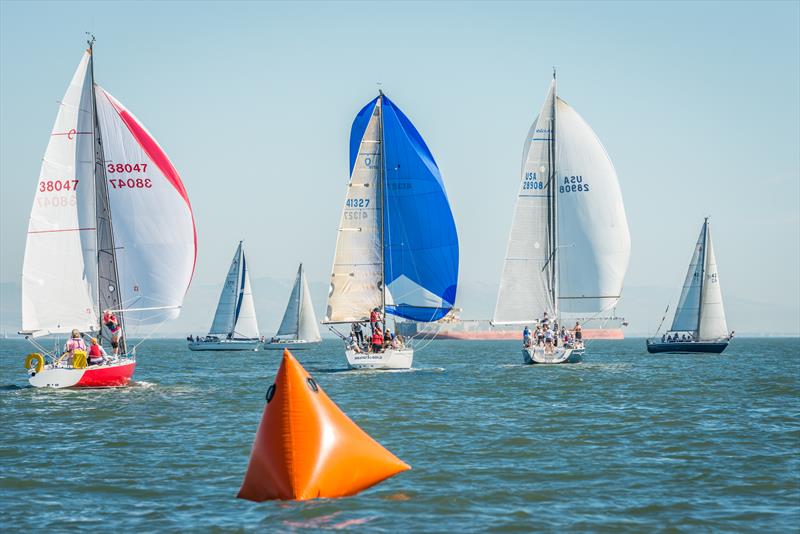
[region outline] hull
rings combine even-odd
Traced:
[[[260,340],[222,340],[218,341],[196,341],[188,343],[188,348],[192,351],[257,351],[260,344]]]
[[[710,353],[719,354],[723,352],[729,343],[728,341],[714,342],[704,342],[700,341],[686,342],[653,342],[647,341],[647,351],[652,354],[659,353]]]
[[[353,369],[410,369],[413,362],[413,349],[408,347],[401,349],[388,349],[381,353],[359,353],[346,348],[346,355],[349,367]]]
[[[66,367],[54,367],[48,364],[40,373],[30,372],[29,383],[33,386],[39,388],[45,387],[50,388],[92,387],[96,388],[103,387],[118,387],[128,385],[135,371],[136,364],[135,360],[124,360],[118,363],[96,366],[90,366],[83,369],[77,369]]]
[[[262,346],[263,349],[270,350],[282,350],[287,348],[293,351],[309,349],[319,345],[321,341],[290,340],[289,340],[277,342],[265,342]]]
[[[556,364],[579,363],[583,360],[584,349],[565,349],[562,347],[555,348],[552,353],[545,353],[544,347],[528,347],[522,349],[523,361],[526,364]]]

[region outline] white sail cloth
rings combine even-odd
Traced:
[[[96,102],[100,129],[102,134],[109,199],[111,208],[123,306],[127,310],[126,321],[141,324],[151,324],[177,317],[193,273],[196,256],[196,239],[193,215],[187,194],[178,174],[163,150],[132,113],[98,85],[96,89]]]
[[[728,333],[715,254],[711,237],[710,226],[707,219],[703,225],[695,247],[672,323],[672,331],[683,331],[694,332],[699,340],[712,341],[726,337]]]
[[[240,243],[233,257],[221,291],[209,335],[224,336],[234,331],[235,321],[235,314],[240,288],[240,277],[242,245]]]
[[[351,322],[367,320],[369,311],[376,307],[381,307],[383,299],[383,266],[382,251],[380,191],[383,150],[382,150],[380,125],[381,103],[379,99],[363,136],[348,188],[345,203],[340,221],[325,320],[327,322]]]
[[[700,300],[704,259],[705,237],[705,226],[702,227],[691,258],[678,304],[676,308],[671,329],[673,331],[697,331],[700,317]]]
[[[82,58],[61,102],[43,160],[29,221],[22,277],[22,331],[28,333],[65,333],[75,328],[85,331],[97,330],[99,325],[98,312],[94,303],[92,287],[95,282],[91,275],[96,272],[96,259],[94,267],[83,260],[85,256],[91,260],[93,250],[85,250],[95,239],[93,153],[93,118],[91,96],[91,79],[87,74],[92,57],[87,51]],[[82,240],[81,233],[87,234],[87,239]]]
[[[517,200],[493,320],[497,324],[521,322],[532,322],[546,312],[552,316],[555,311],[552,270],[551,233],[548,220],[553,188],[551,183],[552,163],[552,151],[555,87],[555,79],[550,86],[542,109],[530,128],[524,145],[521,175]]]
[[[717,266],[710,230],[707,223],[706,257],[700,317],[699,340],[715,340],[728,336],[728,330],[724,310]]]
[[[22,281],[22,331],[36,335],[67,332],[74,328],[84,331],[99,330],[100,305],[98,291],[119,292],[126,321],[151,324],[177,316],[192,275],[196,254],[196,241],[193,217],[187,194],[178,174],[159,145],[135,117],[99,85],[92,86],[92,56],[88,50],[82,58],[62,101],[45,155],[30,217]],[[104,253],[116,255],[120,286],[98,287],[97,206],[99,193],[95,185],[95,179],[107,182],[115,248]],[[95,165],[95,135],[101,136],[104,160]]]
[[[234,329],[235,337],[239,337],[255,339],[260,337],[260,333],[258,328],[254,302],[249,274],[249,270],[244,259],[244,251],[242,257],[244,276],[244,280],[241,297],[241,305],[240,305],[236,323]]]
[[[557,252],[558,280],[558,307],[561,312],[586,314],[600,312],[614,306],[619,300],[630,257],[630,236],[620,187],[616,171],[604,147],[590,127],[577,112],[559,98],[557,106],[557,184],[558,248]]]
[[[222,289],[209,335],[245,338],[258,338],[260,334],[258,328],[254,303],[248,269],[242,243],[240,242],[233,257]]]
[[[280,326],[277,335],[282,336],[288,336],[292,339],[307,341],[319,341],[321,338],[306,278],[301,264],[299,268],[291,294]]]
[[[555,94],[555,79],[551,84],[541,111],[528,133],[524,148],[521,181],[493,321],[499,324],[532,322],[546,312],[552,316],[559,312],[589,314],[599,312],[615,305],[620,296],[630,254],[630,239],[618,177],[609,157],[596,135],[581,116]]]

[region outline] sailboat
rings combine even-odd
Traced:
[[[670,330],[659,339],[648,339],[646,343],[649,353],[673,352],[722,353],[728,345],[734,333],[728,333],[716,261],[711,237],[709,219],[705,217],[689,266]]]
[[[204,338],[190,336],[188,346],[191,351],[207,351],[212,350],[221,351],[256,351],[261,343],[257,322],[249,274],[242,242],[240,241],[230,265],[220,296],[210,331]]]
[[[263,345],[265,349],[277,349],[290,348],[294,350],[299,350],[313,346],[320,342],[321,338],[319,329],[302,263],[300,263],[294,285],[281,323],[276,335]]]
[[[371,327],[386,331],[386,314],[411,321],[430,322],[442,319],[453,307],[456,297],[458,270],[458,240],[455,225],[439,168],[419,132],[397,106],[381,92],[358,113],[352,125],[350,140],[350,178],[340,221],[324,324],[365,323],[377,317]],[[413,363],[413,348],[398,338],[376,351],[338,334],[347,341],[345,352],[350,368],[391,369],[408,369]]]
[[[499,325],[525,325],[533,328],[545,314],[550,318],[541,320],[541,328],[561,325],[570,330],[569,318],[593,316],[614,307],[619,300],[630,254],[630,238],[620,187],[615,169],[605,149],[592,129],[576,111],[557,95],[555,72],[544,103],[529,131],[524,146],[519,191],[492,323]],[[563,337],[557,342],[522,347],[523,363],[576,363],[582,361],[584,349],[576,324],[573,339],[565,344]]]
[[[29,354],[26,363],[30,384],[37,387],[123,386],[130,381],[136,366],[136,348],[125,339],[129,327],[153,327],[177,316],[192,277],[196,256],[196,237],[194,220],[186,189],[168,157],[137,118],[94,80],[93,37],[62,100],[42,163],[29,222],[22,277],[22,333],[40,352]],[[74,329],[97,338],[101,344],[114,340],[107,324],[100,321],[106,313],[115,315],[122,330],[115,349],[102,365],[87,365],[85,354],[75,351],[71,358],[46,349],[36,340],[42,336],[69,333]]]

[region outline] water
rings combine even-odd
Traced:
[[[18,530],[237,531],[342,529],[368,531],[684,531],[797,531],[800,511],[800,339],[736,339],[723,355],[646,355],[642,339],[593,343],[582,365],[522,366],[518,342],[433,342],[415,357],[415,369],[408,372],[345,371],[340,344],[328,340],[316,349],[295,354],[339,406],[367,432],[414,468],[349,499],[255,503],[234,499],[241,483],[268,387],[277,369],[279,353],[190,353],[182,340],[151,341],[142,346],[133,387],[105,390],[39,390],[28,387],[22,367],[28,344],[18,340],[0,341],[0,411],[3,431],[0,440],[0,523]]]

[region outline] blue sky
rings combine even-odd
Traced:
[[[523,139],[543,100],[553,65],[558,66],[560,95],[586,119],[604,143],[619,173],[632,237],[632,256],[620,309],[644,332],[657,322],[667,302],[676,299],[703,216],[711,214],[722,287],[733,329],[755,332],[800,332],[800,6],[797,2],[701,2],[421,3],[1,2],[0,11],[0,277],[4,313],[0,325],[10,331],[18,327],[16,304],[28,214],[56,107],[82,54],[85,30],[97,35],[95,71],[98,82],[136,113],[170,155],[186,185],[196,216],[199,241],[198,267],[179,328],[206,329],[214,303],[198,296],[204,287],[219,287],[239,238],[245,240],[253,276],[289,283],[302,260],[312,281],[322,288],[328,277],[348,171],[348,134],[353,115],[377,93],[376,81],[407,114],[425,138],[442,171],[458,225],[461,247],[462,306],[469,317],[489,317],[513,211]],[[284,302],[259,302],[268,317],[279,315]]]

